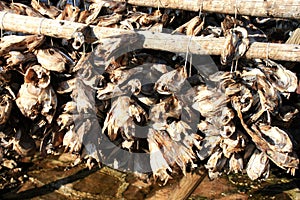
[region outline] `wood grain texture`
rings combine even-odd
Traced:
[[[224,37],[218,38],[193,37],[182,35],[173,35],[165,33],[161,33],[146,31],[131,31],[113,28],[109,28],[93,26],[88,26],[85,24],[67,21],[25,16],[0,11],[0,24],[3,30],[6,30],[31,34],[41,34],[53,37],[60,38],[71,39],[76,31],[84,27],[88,27],[90,31],[86,36],[86,42],[90,43],[99,40],[109,39],[115,37],[121,38],[126,36],[127,40],[138,41],[141,48],[160,50],[172,52],[186,52],[187,48],[188,47],[190,53],[200,55],[220,55],[224,47],[225,39]],[[254,58],[279,60],[300,62],[300,45],[290,44],[278,44],[272,43],[252,42],[245,56],[245,57],[250,59]]]
[[[186,176],[185,176],[178,180],[170,180],[167,185],[162,187],[158,189],[154,189],[155,192],[149,194],[146,198],[146,200],[183,200],[188,199],[188,198],[205,177],[207,174],[205,169],[201,169],[196,173],[187,173]]]
[[[284,0],[280,1],[276,0],[153,0],[149,1],[141,0],[116,0],[119,1],[125,1],[130,4],[141,6],[156,7],[156,8],[160,7],[174,9],[179,9],[193,11],[199,11],[201,7],[203,12],[213,12],[229,14],[235,14],[236,11],[240,15],[244,15],[266,17],[276,17],[283,18],[300,19],[300,0]]]

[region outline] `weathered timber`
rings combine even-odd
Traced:
[[[197,187],[200,184],[207,174],[205,169],[201,169],[196,173],[188,173],[178,181],[173,181],[173,183],[171,179],[167,185],[163,187],[158,189],[154,187],[154,192],[149,194],[146,198],[146,200],[154,200],[158,199],[165,200],[183,200],[188,199],[188,198]]]
[[[174,9],[179,9],[191,11],[200,11],[200,9],[205,12],[212,12],[230,14],[247,15],[251,16],[266,17],[274,17],[283,18],[300,19],[300,0],[285,0],[281,1],[273,0],[214,0],[153,0],[149,1],[141,0],[116,0],[119,1],[125,1],[130,4],[139,6],[156,7],[156,8],[160,7]]]
[[[186,52],[188,46],[188,48],[190,53],[194,54],[209,55],[220,55],[224,47],[225,39],[224,37],[218,38],[192,37],[183,35],[173,35],[165,33],[161,33],[146,31],[131,31],[113,28],[109,28],[93,26],[88,26],[85,24],[61,20],[55,20],[43,18],[32,17],[14,14],[3,11],[0,11],[0,25],[3,30],[6,30],[31,34],[41,34],[53,37],[69,39],[73,38],[75,33],[85,27],[89,27],[90,31],[86,35],[86,42],[93,42],[104,39],[121,36],[125,36],[130,39],[132,36],[132,41],[139,41],[141,44],[141,48],[160,50],[172,52]],[[272,43],[252,42],[245,56],[248,59],[254,58],[279,60],[300,62],[300,45],[290,44],[278,44]]]

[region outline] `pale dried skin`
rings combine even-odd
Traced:
[[[46,117],[47,120],[50,124],[53,118],[53,115],[56,109],[57,104],[57,100],[56,95],[53,89],[49,86],[45,88],[40,88],[36,87],[30,83],[24,83],[21,87],[19,91],[18,96],[16,100],[17,105],[24,116],[28,117],[33,120],[34,119],[40,114],[41,114]]]
[[[254,125],[253,124],[252,129],[258,133],[269,143],[269,147],[275,152],[281,152],[285,153],[292,152],[293,150],[293,145],[291,140],[288,134],[282,130],[275,126],[273,126],[265,124],[257,124],[259,125]]]
[[[183,145],[181,142],[177,142],[171,139],[167,133],[168,132],[162,131],[155,131],[153,135],[154,140],[155,140],[159,147],[161,147],[160,150],[163,154],[163,156],[166,161],[170,166],[174,166],[176,164],[180,167],[184,175],[186,172],[186,166],[188,163],[192,164],[192,168],[194,165],[193,160],[195,157],[194,153],[192,150],[191,146],[188,147]]]
[[[114,101],[113,102],[110,111],[109,111],[105,120],[103,128],[103,132],[107,130],[108,136],[109,136],[111,140],[115,140],[118,134],[121,133],[124,138],[131,139],[133,135],[134,137],[135,131],[135,124],[134,119],[138,120],[140,116],[146,116],[146,112],[138,105],[133,102],[130,98],[130,97],[125,96],[121,96]]]
[[[123,93],[119,87],[115,84],[111,83],[107,83],[106,87],[102,89],[102,88],[97,90],[97,98],[100,100],[108,100],[114,97],[117,97],[122,95]]]
[[[54,6],[50,6],[46,4],[40,2],[36,0],[32,0],[31,2],[31,6],[36,10],[42,15],[45,15],[53,19],[54,19],[62,12]]]
[[[208,169],[208,175],[210,179],[214,179],[218,177],[221,173],[220,171],[224,166],[226,164],[227,158],[224,157],[222,152],[219,148],[214,151],[214,152],[210,157],[205,166],[206,169]]]
[[[12,3],[11,6],[11,10],[13,10],[13,12],[17,14],[26,15],[34,17],[44,17],[41,14],[32,8],[23,4],[19,3]]]
[[[85,20],[85,23],[88,24],[93,24],[97,22],[98,21],[97,16],[99,15],[102,8],[105,3],[105,1],[101,1],[98,3],[94,3],[90,5],[88,10],[90,14],[89,15]]]
[[[72,6],[71,4],[67,4],[62,12],[56,19],[61,20],[65,20],[75,22],[77,22],[79,17],[80,9],[77,7]]]
[[[5,36],[0,39],[0,55],[3,55],[8,53],[11,51],[31,51],[36,48],[44,42],[45,37],[41,35],[31,35],[23,36],[12,35],[8,36]]]
[[[243,113],[249,111],[252,106],[254,99],[252,95],[251,90],[246,87],[243,85],[242,85],[238,88],[240,88],[240,92],[231,97],[231,103],[234,109],[236,110],[238,105],[239,108],[240,106],[240,108]]]
[[[196,16],[189,21],[177,28],[173,33],[177,32],[182,33],[186,33],[186,35],[194,35],[192,36],[198,35],[201,30],[203,29],[204,25],[204,21],[199,18],[201,17],[197,16]]]
[[[53,48],[50,48],[46,49],[40,49],[36,51],[36,56],[39,63],[46,69],[51,71],[62,72],[66,71],[66,65],[69,64],[73,64],[73,60],[68,56],[57,49]]]
[[[13,104],[13,100],[11,96],[7,94],[3,94],[1,95],[0,96],[0,125],[1,125],[5,124],[8,120],[10,116]]]
[[[196,96],[194,97],[193,102],[194,102],[192,106],[195,110],[199,111],[202,116],[207,117],[215,117],[217,113],[223,109],[225,107],[229,100],[230,99],[226,97],[224,93],[215,89],[209,89],[205,86],[198,86],[197,93],[196,91]]]
[[[34,54],[29,52],[30,53],[22,53],[18,51],[11,51],[4,57],[8,60],[6,60],[8,66],[14,66],[19,65],[23,63],[25,63],[29,61],[33,61],[37,59],[36,58]]]
[[[196,151],[198,157],[202,160],[206,159],[208,157],[212,154],[219,144],[221,140],[221,137],[219,136],[207,136],[201,141],[199,150]]]
[[[180,67],[180,68],[171,71],[167,73],[162,75],[156,82],[154,88],[158,93],[163,94],[170,95],[168,94],[173,94],[179,91],[186,81],[187,75],[185,70],[184,67]]]
[[[143,68],[141,67],[134,67],[136,68],[126,69],[120,69],[120,68],[113,70],[110,74],[110,81],[115,84],[120,85],[126,81],[130,80],[131,77],[136,78],[133,76],[143,71]]]
[[[243,170],[243,158],[239,155],[241,154],[236,153],[232,154],[232,155],[229,160],[229,171],[228,173],[232,172],[236,173],[244,171]]]
[[[267,154],[268,158],[272,160],[276,165],[284,169],[285,169],[293,175],[295,174],[295,170],[298,169],[299,160],[295,152],[277,152],[273,150],[272,144],[269,144],[262,136],[260,132],[261,131],[252,131],[244,121],[243,117],[242,119],[242,114],[240,110],[237,110],[238,116],[240,119],[242,125],[249,135],[251,136],[252,140],[255,144],[258,149]],[[255,129],[255,127],[253,124],[253,128]]]
[[[167,171],[172,172],[172,170],[171,168],[164,157],[159,147],[159,145],[155,139],[155,134],[157,134],[157,132],[155,130],[151,129],[149,129],[148,137],[147,139],[149,144],[150,158],[150,165],[153,172],[153,176],[155,180],[158,178],[166,184],[167,182],[171,177]]]
[[[226,41],[225,39],[224,49],[221,54],[221,64],[226,65],[234,60],[237,60],[245,54],[249,47],[250,43],[248,36],[248,33],[246,29],[242,27],[235,27],[237,28],[230,29],[225,32]]]
[[[222,149],[223,153],[225,157],[230,158],[232,154],[242,151],[245,149],[247,143],[247,139],[246,135],[238,131],[238,132],[233,135],[229,138],[225,138],[221,140],[220,145],[220,146]]]
[[[272,85],[273,87],[282,93],[288,93],[295,92],[297,88],[297,84],[298,82],[296,74],[285,68],[281,65],[274,62],[270,60],[267,60],[266,63],[267,65],[259,68],[265,73],[265,74],[268,80]]]
[[[152,123],[153,121],[152,127],[157,130],[164,130],[167,124],[167,118],[171,117],[172,118],[179,119],[182,112],[182,108],[181,103],[175,96],[172,96],[163,100],[159,103],[152,106],[150,110],[149,117]]]
[[[208,121],[204,120],[201,120],[199,124],[197,125],[198,129],[202,132],[207,136],[219,136],[220,134],[220,129],[213,124]]]
[[[99,21],[97,25],[97,26],[104,27],[108,27],[112,25],[116,24],[120,21],[122,20],[122,15],[120,14],[114,13],[116,14],[105,16],[103,16],[99,17]]]
[[[81,150],[82,144],[82,138],[79,138],[79,136],[75,131],[74,125],[72,125],[69,130],[68,130],[64,136],[63,141],[63,146],[65,146],[66,150],[68,150],[70,152],[79,152]]]
[[[269,169],[270,167],[269,160],[266,154],[257,150],[255,150],[255,151],[252,155],[248,163],[247,164],[246,170],[247,174],[251,180],[255,180],[261,177],[265,179],[268,178],[269,174]]]
[[[190,126],[186,123],[181,120],[177,122],[175,121],[174,120],[171,124],[167,124],[166,126],[166,130],[170,136],[172,140],[177,141],[181,141],[183,135],[186,136],[188,136],[189,135],[191,130],[192,130]]]

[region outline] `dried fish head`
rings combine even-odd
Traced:
[[[56,19],[61,20],[65,20],[74,22],[78,22],[77,21],[79,17],[80,9],[77,7],[70,4],[66,4],[66,5],[63,11],[62,12]]]
[[[28,68],[25,74],[24,81],[25,83],[29,83],[35,86],[35,87],[44,88],[48,87],[50,83],[50,72],[46,69],[42,67],[39,65],[35,65],[33,66]]]
[[[247,142],[247,138],[246,135],[239,131],[238,131],[235,133],[230,137],[222,139],[219,146],[222,148],[223,153],[225,157],[230,158],[233,153],[236,153],[244,150],[246,146]]]
[[[53,19],[54,19],[59,15],[61,11],[57,8],[54,6],[50,6],[44,3],[40,2],[36,0],[32,0],[31,2],[31,6],[40,13],[40,14],[45,15]]]
[[[147,138],[149,146],[150,156],[150,165],[153,172],[153,176],[155,180],[158,178],[166,184],[167,182],[171,177],[167,171],[172,172],[172,170],[168,163],[164,157],[158,144],[155,138],[156,132],[154,129],[149,129],[148,138]]]
[[[242,172],[243,168],[243,159],[239,153],[236,153],[232,154],[232,155],[229,160],[229,172],[227,173],[233,172],[235,173]]]
[[[115,140],[117,136],[121,133],[124,138],[127,139],[131,139],[135,134],[135,124],[134,120],[139,121],[141,121],[141,116],[146,115],[146,113],[140,106],[136,104],[131,101],[130,97],[126,96],[120,96],[114,101],[113,102],[111,108],[106,117],[105,122],[104,120],[103,132],[107,130],[108,136],[109,136],[111,140]]]
[[[249,89],[244,85],[240,87],[240,92],[235,95],[231,97],[231,104],[235,110],[240,109],[242,113],[249,111],[252,106],[254,99],[250,89]]]
[[[191,127],[186,123],[181,120],[177,122],[175,121],[174,120],[171,124],[167,124],[166,130],[170,136],[172,140],[177,141],[181,141],[184,135],[185,136],[190,135]]]
[[[270,148],[274,150],[276,152],[285,152],[285,153],[294,151],[293,150],[293,145],[291,140],[288,134],[284,131],[278,128],[279,127],[272,126],[265,124],[257,124],[259,125],[254,125],[253,124],[252,129],[258,132],[268,143]]]
[[[41,114],[46,117],[47,121],[50,123],[52,122],[53,116],[56,109],[57,103],[57,98],[55,93],[53,89],[49,86],[45,88],[40,88],[35,86],[31,83],[24,83],[21,87],[18,94],[16,101],[17,105],[24,116],[28,117],[33,120],[34,119],[40,114]]]
[[[195,110],[199,111],[202,116],[207,117],[215,117],[217,113],[223,109],[225,107],[229,100],[230,99],[226,97],[224,93],[215,89],[209,89],[205,86],[198,86],[197,90],[196,95],[193,100],[193,102],[194,102],[192,106]]]
[[[16,136],[13,140],[13,150],[15,150],[19,155],[24,156],[30,156],[34,155],[34,154],[36,150],[36,146],[35,141],[28,133],[23,132],[19,129],[20,130],[17,130]]]
[[[6,61],[8,65],[9,66],[13,66],[17,65],[30,61],[34,61],[36,59],[35,55],[29,52],[30,53],[22,53],[18,51],[11,51],[5,56],[7,60]]]
[[[164,130],[167,124],[167,119],[169,118],[180,119],[180,116],[182,112],[182,107],[181,103],[174,95],[163,100],[159,103],[154,105],[150,108],[149,117],[149,118],[153,124],[152,123],[152,127],[158,130]]]
[[[225,138],[229,137],[236,131],[236,127],[233,121],[230,121],[229,123],[225,125],[221,128],[220,135]]]
[[[43,43],[45,39],[45,37],[41,35],[30,35],[22,36],[12,35],[8,35],[10,36],[5,36],[0,39],[0,55],[2,55],[6,54],[11,51],[31,51]]]
[[[208,169],[208,175],[210,179],[214,179],[218,177],[221,173],[222,172],[220,172],[226,163],[227,159],[228,158],[224,157],[222,152],[219,148],[214,151],[214,152],[210,157],[208,160],[206,165],[205,166],[206,169]]]
[[[204,21],[198,16],[197,16],[193,18],[192,19],[176,29],[173,33],[175,32],[184,33],[185,31],[186,35],[196,35],[202,30],[204,25]]]
[[[270,167],[269,160],[266,154],[257,150],[255,150],[247,164],[246,171],[248,175],[251,180],[255,180],[261,177],[264,178],[262,179],[268,178],[269,174]]]
[[[270,60],[269,60],[267,61],[266,61],[268,65],[266,66],[260,67],[261,69],[265,74],[268,80],[272,85],[275,88],[282,93],[288,93],[295,92],[297,88],[297,84],[298,82],[296,74],[285,68],[281,65],[274,62]],[[267,67],[270,65],[271,65],[271,67]]]
[[[162,75],[156,82],[154,88],[158,93],[167,95],[175,93],[180,90],[186,81],[187,75],[185,71],[184,67],[180,67],[175,70],[173,70],[167,73]]]
[[[10,116],[13,104],[13,100],[11,96],[8,94],[3,94],[1,95],[0,96],[0,125],[1,125],[5,124],[8,120]]]
[[[250,43],[248,36],[248,33],[246,29],[242,27],[238,27],[231,29],[227,30],[225,34],[226,36],[225,44],[224,45],[224,49],[221,54],[221,64],[226,65],[234,60],[237,60],[244,55],[249,47]]]
[[[225,107],[224,108],[221,113],[221,123],[222,125],[226,125],[230,123],[230,122],[235,116],[235,114],[231,108]]]
[[[156,22],[160,22],[158,21],[160,20],[162,15],[160,11],[161,10],[155,10],[153,13],[149,14],[145,14],[140,17],[138,21],[141,25],[149,25]]]
[[[71,58],[62,52],[57,49],[53,48],[50,48],[46,49],[40,49],[36,51],[36,56],[39,63],[46,69],[51,71],[62,72],[66,71],[66,65],[73,65],[74,62],[73,62],[72,58]]]
[[[262,107],[262,110],[265,110],[276,113],[279,105],[281,103],[281,99],[278,92],[277,91],[274,87],[272,87],[271,83],[266,80],[265,78],[258,76],[257,77],[257,91],[259,95],[260,103]]]

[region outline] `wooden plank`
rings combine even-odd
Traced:
[[[153,193],[148,194],[148,195],[145,200],[183,200],[188,199],[188,198],[197,187],[200,184],[207,174],[205,169],[201,168],[197,173],[187,173],[186,176],[185,176],[178,180],[170,180],[166,186],[159,188],[155,188]],[[160,186],[155,186],[158,187]]]
[[[300,42],[300,28],[297,28],[286,42],[286,44],[298,44],[299,46]]]
[[[223,50],[225,41],[225,37],[217,38],[193,37],[182,35],[173,35],[165,33],[161,33],[146,31],[131,31],[119,29],[93,26],[88,26],[85,24],[61,20],[55,20],[43,18],[32,17],[14,14],[2,11],[0,11],[0,25],[2,29],[7,30],[31,34],[41,34],[53,37],[71,39],[77,31],[84,27],[88,27],[89,33],[85,35],[87,42],[93,42],[98,40],[102,40],[120,36],[125,37],[129,40],[140,42],[140,48],[154,49],[172,52],[186,52],[187,46],[189,46],[189,52],[193,54],[210,55],[220,55]],[[245,56],[248,59],[254,58],[279,60],[300,62],[300,45],[288,44],[279,44],[256,42],[252,42]]]
[[[116,0],[119,1],[126,1],[127,3],[139,6],[155,7],[156,8],[160,7],[174,9],[179,9],[199,12],[200,9],[205,12],[213,12],[229,14],[247,15],[251,16],[268,17],[288,18],[295,19],[300,19],[300,0],[286,0],[282,1],[274,0],[153,0],[149,1],[141,0]]]

